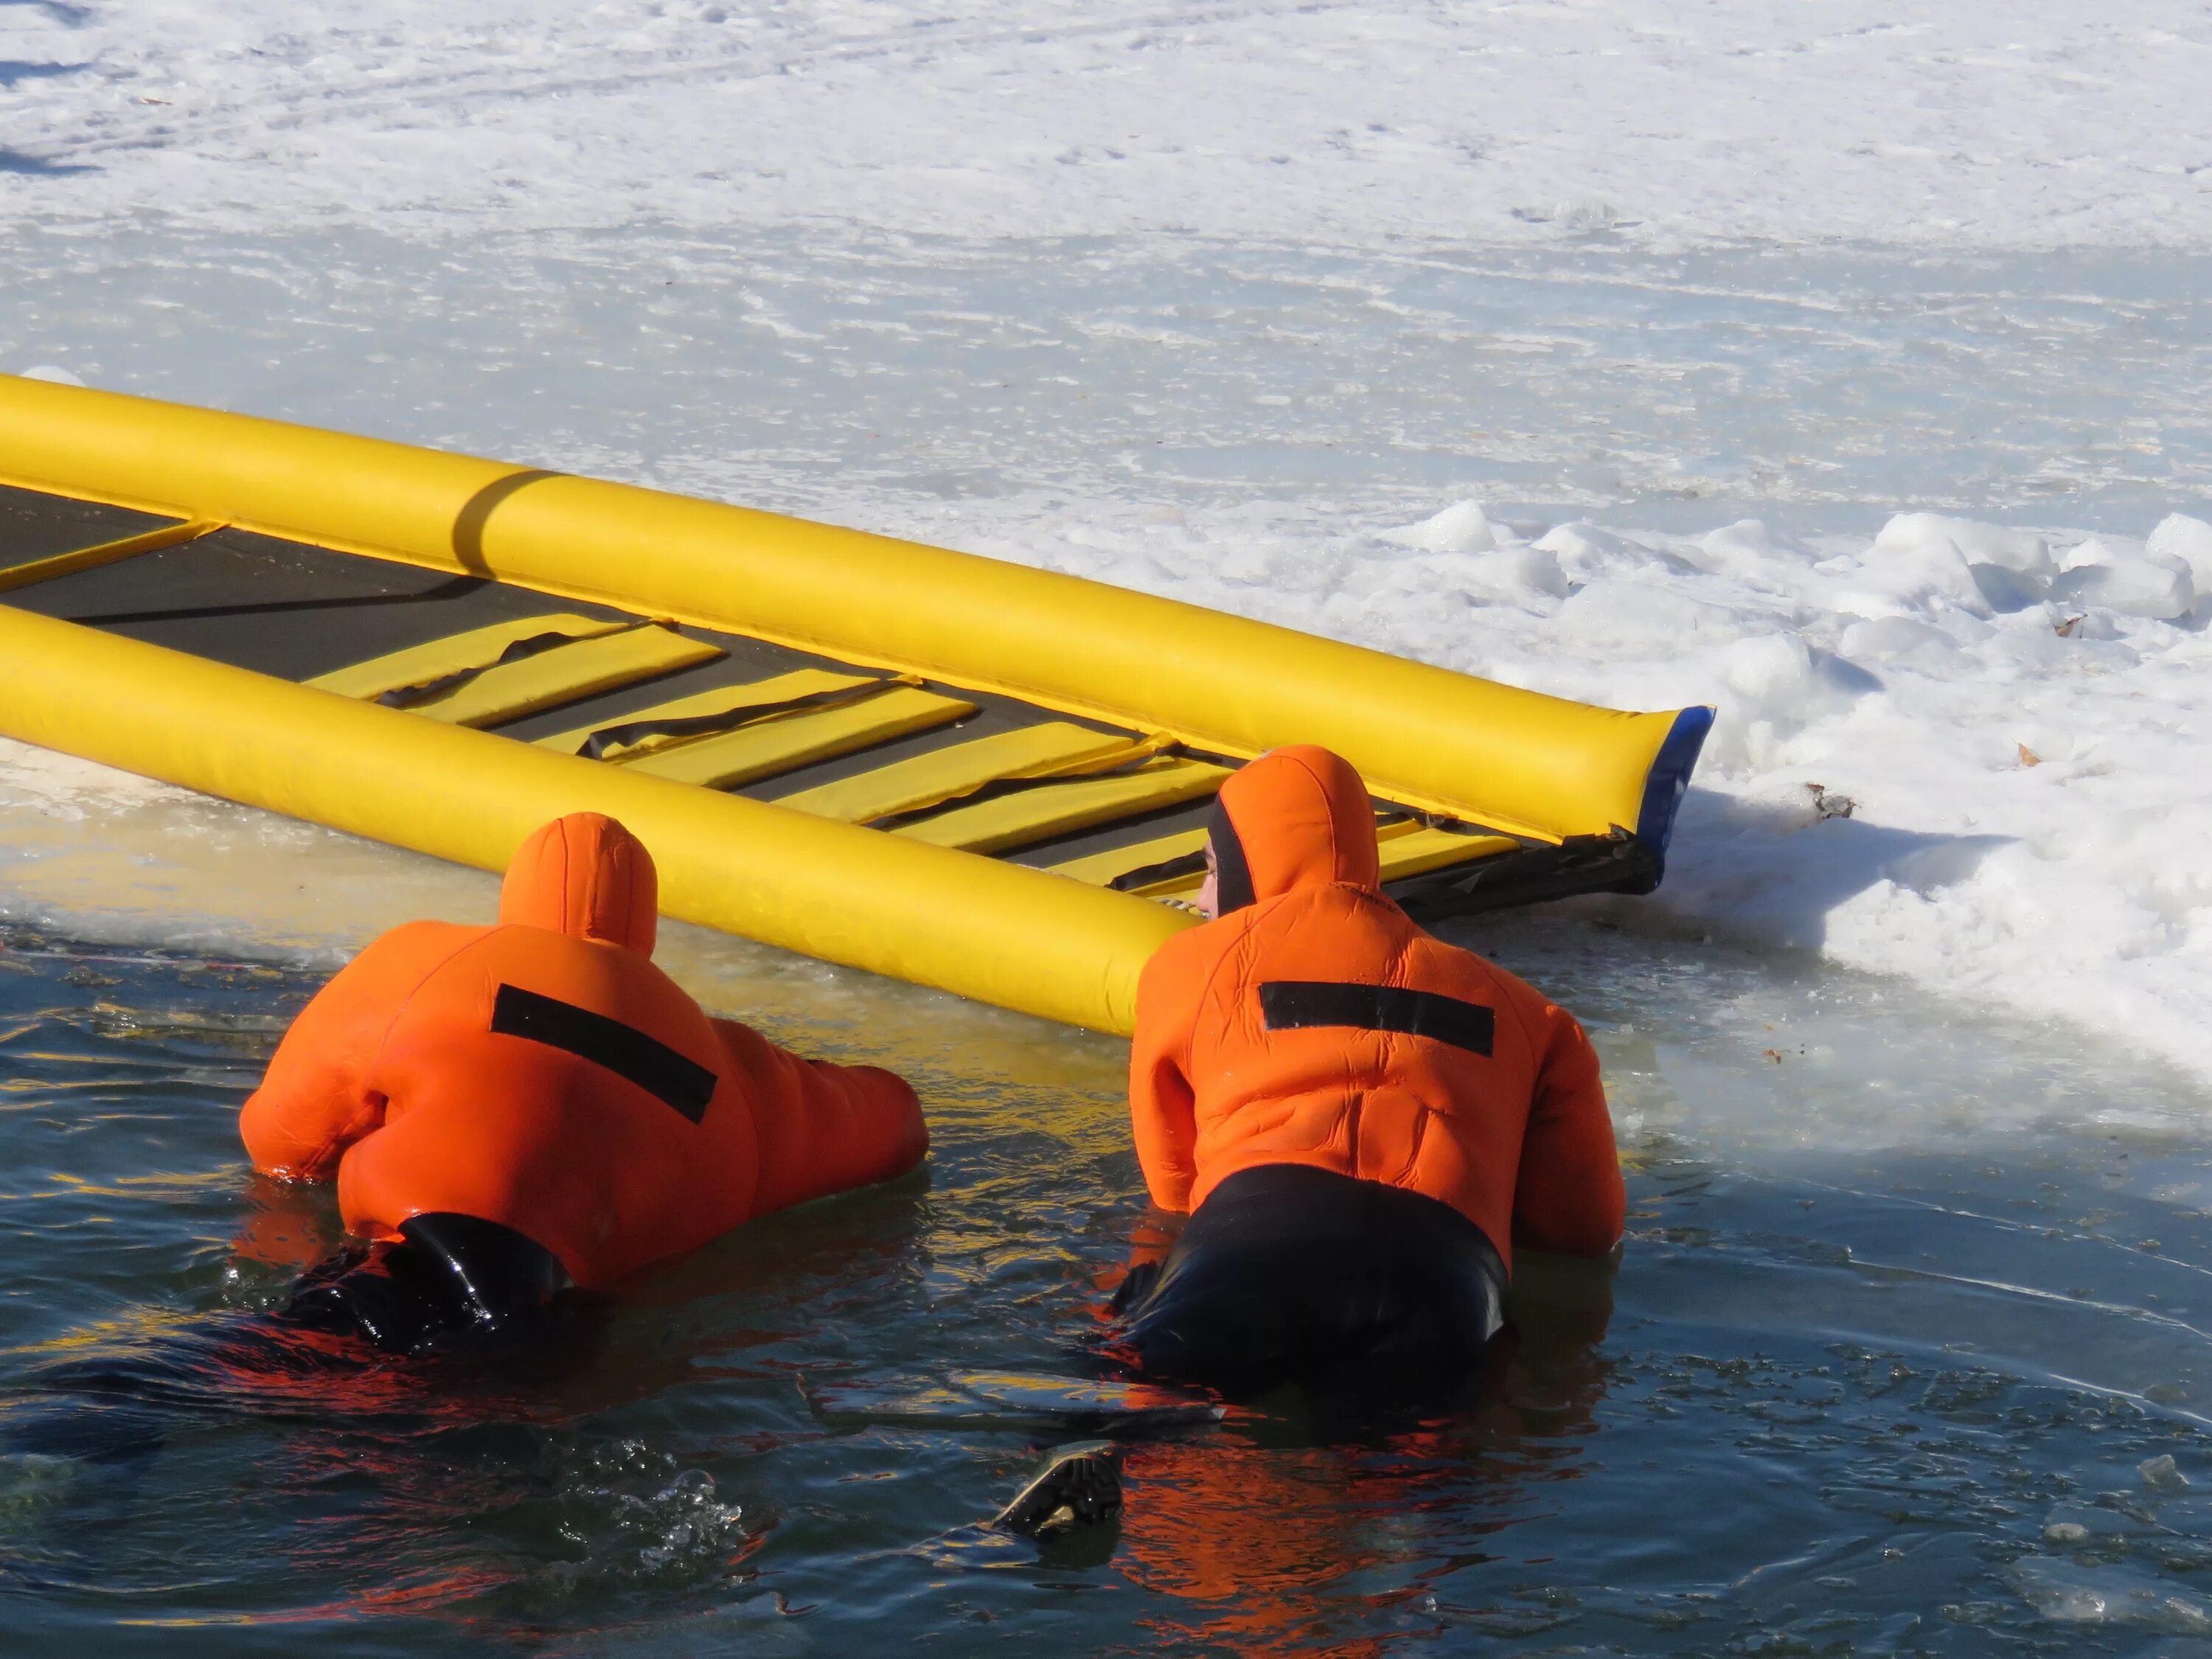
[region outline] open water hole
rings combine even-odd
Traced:
[[[1583,1012],[1601,1048],[1631,1174],[1632,1229],[1616,1273],[1528,1258],[1520,1274],[1517,1347],[1462,1406],[1403,1422],[1338,1422],[1285,1395],[1209,1426],[1131,1433],[1119,1532],[1044,1554],[975,1531],[1061,1430],[985,1411],[881,1421],[869,1404],[1006,1370],[1083,1382],[1077,1352],[1146,1215],[1121,1094],[1123,1046],[675,928],[663,956],[708,1000],[803,1048],[902,1066],[919,1081],[936,1141],[925,1176],[755,1224],[629,1288],[598,1340],[503,1369],[411,1363],[307,1380],[228,1364],[205,1334],[225,1316],[267,1305],[337,1232],[329,1195],[258,1182],[239,1153],[234,1115],[314,974],[15,936],[0,957],[0,1621],[10,1654],[106,1652],[880,1653],[887,1642],[934,1651],[1894,1653],[2212,1652],[2212,1174],[2198,1091],[2119,1053],[1792,959],[1638,939],[1559,912],[1457,929]],[[160,1382],[125,1398],[86,1382],[121,1370]]]

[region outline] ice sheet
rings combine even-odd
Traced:
[[[1814,238],[1942,246],[2200,246],[2212,219],[2212,166],[2202,94],[2212,68],[2200,7],[2170,0],[2085,9],[2057,0],[1948,8],[1899,0],[1547,1],[1453,6],[1283,0],[947,0],[920,9],[892,0],[811,0],[766,8],[672,0],[549,6],[517,0],[370,0],[334,9],[259,0],[210,7],[170,0],[41,1],[0,9],[0,195],[9,212],[106,224],[157,211],[249,230],[317,222],[471,221],[481,228],[808,223],[975,235],[1221,234],[1346,243],[1543,240],[1599,234],[1651,241]]]

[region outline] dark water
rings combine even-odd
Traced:
[[[1344,1423],[1285,1396],[1219,1424],[1133,1436],[1119,1534],[1046,1554],[975,1531],[1058,1435],[1046,1422],[968,1401],[949,1419],[869,1414],[981,1371],[1081,1376],[1073,1354],[1145,1214],[1120,1098],[1121,1046],[900,991],[842,995],[811,1025],[779,991],[776,1036],[914,1072],[937,1136],[927,1176],[756,1224],[631,1288],[598,1346],[487,1367],[408,1365],[320,1375],[241,1370],[206,1334],[271,1301],[335,1233],[331,1201],[252,1179],[234,1143],[234,1111],[311,977],[262,968],[125,957],[22,941],[0,955],[0,1650],[43,1653],[677,1653],[1084,1652],[2187,1653],[2212,1650],[2212,1164],[2188,1086],[2049,1030],[1972,1020],[1875,982],[1613,935],[1554,917],[1469,935],[1585,1011],[1601,1044],[1632,1162],[1632,1233],[1617,1276],[1523,1263],[1518,1349],[1469,1401],[1414,1421]]]

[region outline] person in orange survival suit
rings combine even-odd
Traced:
[[[1117,1297],[1124,1348],[1147,1375],[1235,1389],[1365,1362],[1376,1375],[1456,1372],[1500,1329],[1514,1239],[1565,1255],[1605,1255],[1622,1233],[1626,1198],[1596,1058],[1577,1020],[1509,972],[1423,932],[1381,890],[1373,810],[1356,770],[1326,749],[1304,745],[1273,750],[1239,771],[1221,790],[1210,825],[1207,923],[1168,941],[1140,977],[1130,1079],[1135,1145],[1153,1202],[1191,1217],[1161,1262],[1133,1269]]]
[[[240,1133],[258,1170],[295,1181],[336,1180],[347,1229],[374,1242],[368,1253],[307,1273],[287,1313],[400,1351],[543,1306],[570,1285],[597,1291],[651,1263],[689,1251],[753,1217],[903,1174],[926,1156],[927,1136],[915,1091],[890,1072],[805,1061],[735,1022],[711,1019],[650,960],[657,928],[657,874],[647,850],[616,820],[583,812],[546,824],[526,842],[507,870],[495,927],[413,922],[381,936],[332,979],[298,1016],[241,1115]]]

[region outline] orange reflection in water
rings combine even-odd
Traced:
[[[1461,1409],[1393,1430],[1346,1432],[1292,1417],[1300,1401],[1269,1400],[1270,1411],[1239,1424],[1237,1436],[1136,1444],[1127,1450],[1120,1566],[1133,1582],[1162,1599],[1159,1611],[1146,1621],[1162,1640],[1186,1640],[1254,1656],[1322,1653],[1364,1659],[1437,1628],[1419,1606],[1436,1580],[1492,1557],[1485,1545],[1528,1517],[1541,1488],[1580,1479],[1608,1369],[1599,1352],[1611,1310],[1610,1270],[1526,1257],[1516,1286],[1514,1324],[1489,1372]]]

